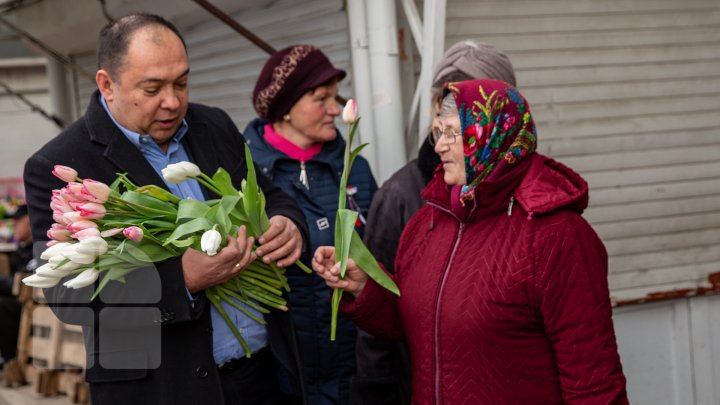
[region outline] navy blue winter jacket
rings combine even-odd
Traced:
[[[290,269],[287,274],[291,290],[289,297],[289,306],[298,337],[301,357],[306,372],[309,402],[315,405],[348,404],[349,379],[355,374],[355,355],[356,327],[340,314],[338,321],[336,342],[330,342],[330,290],[319,276],[306,274],[296,269]],[[300,181],[300,162],[291,158],[266,142],[263,133],[268,120],[256,119],[248,124],[243,133],[250,148],[254,162],[273,182],[294,199],[304,212],[310,231],[310,257],[318,246],[332,246],[334,242],[334,224],[338,201],[339,185],[342,172],[345,143],[339,132],[335,140],[324,145],[321,152],[305,163],[309,184],[309,190]],[[367,216],[372,198],[378,188],[367,161],[359,155],[353,165],[347,186],[358,189],[348,200],[347,208],[357,204],[363,217]],[[357,228],[362,237],[362,225]]]

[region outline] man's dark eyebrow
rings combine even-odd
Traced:
[[[148,78],[141,80],[138,84],[138,85],[142,85],[148,83],[160,83],[164,82],[164,80],[157,78]],[[189,68],[185,71],[174,80],[175,81],[179,80],[189,75],[190,70]]]

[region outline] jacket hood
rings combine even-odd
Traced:
[[[434,178],[421,194],[425,200],[452,212],[462,220],[468,220],[494,212],[506,210],[515,202],[520,204],[530,217],[547,214],[562,209],[570,209],[581,214],[588,204],[589,196],[587,183],[579,174],[563,164],[538,153],[533,153],[529,158],[499,179],[480,183],[475,189],[475,198],[471,201],[474,205],[465,209],[468,213],[459,212],[450,201],[453,188],[444,183],[442,165],[437,168]]]
[[[287,155],[270,145],[265,139],[263,135],[264,131],[264,127],[270,121],[260,118],[254,118],[246,127],[243,134],[251,150],[256,150],[260,152],[251,154],[255,163],[262,168],[272,171],[277,160],[284,159],[291,159]],[[335,172],[341,172],[343,168],[336,163],[339,161],[342,165],[345,142],[338,130],[336,130],[337,134],[335,140],[325,143],[320,153],[312,158],[311,160],[325,163],[331,165]]]

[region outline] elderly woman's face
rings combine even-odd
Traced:
[[[466,184],[466,174],[463,149],[463,142],[461,132],[461,125],[458,113],[449,115],[444,115],[436,116],[432,123],[433,139],[435,146],[435,151],[440,157],[444,171],[444,181],[451,186]]]
[[[298,146],[306,148],[314,144],[331,141],[336,138],[335,118],[342,112],[335,99],[338,91],[337,82],[326,86],[321,86],[312,91],[305,94],[294,104],[289,113],[289,119],[284,122],[286,131],[282,134]]]

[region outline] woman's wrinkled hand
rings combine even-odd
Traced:
[[[342,289],[356,297],[360,295],[368,279],[367,275],[352,259],[348,259],[345,276],[345,279],[340,279],[340,263],[335,263],[335,248],[331,246],[321,246],[316,251],[313,257],[312,264],[313,270],[323,279],[329,287]]]

